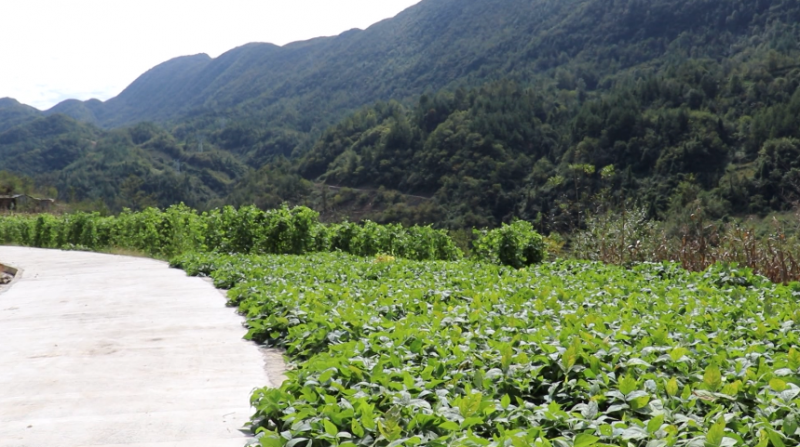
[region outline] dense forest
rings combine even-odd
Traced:
[[[169,133],[153,124],[143,123],[127,128],[105,131],[88,124],[80,123],[64,115],[56,114],[18,126],[0,134],[1,169],[30,180],[15,180],[15,184],[31,183],[33,189],[54,189],[60,202],[81,202],[101,210],[142,209],[149,206],[165,207],[182,201],[193,206],[204,207],[207,202],[217,198],[249,169],[232,154],[210,147],[206,148],[179,142]]]
[[[326,219],[360,218],[411,223],[433,222],[443,227],[493,226],[516,217],[535,221],[541,230],[570,230],[599,207],[640,206],[653,218],[701,207],[714,218],[788,210],[800,199],[800,48],[800,4],[786,0],[525,0],[425,0],[399,15],[364,30],[280,47],[253,43],[212,59],[203,55],[174,59],[147,72],[118,97],[108,101],[67,101],[44,113],[10,100],[0,100],[0,169],[31,177],[37,185],[58,189],[59,200],[91,202],[111,210],[184,202],[200,209],[228,203],[272,207],[284,202],[313,206]]]
[[[488,84],[480,88],[422,96],[415,106],[407,108],[396,102],[377,104],[354,114],[327,131],[298,163],[296,172],[302,177],[329,184],[357,188],[384,188],[433,198],[437,212],[421,219],[435,217],[443,225],[454,228],[491,225],[517,217],[533,220],[547,217],[559,229],[580,221],[580,214],[602,206],[620,205],[628,198],[647,208],[652,217],[662,217],[690,206],[702,206],[712,217],[761,213],[792,208],[800,198],[800,89],[800,69],[794,68],[777,77],[759,65],[724,66],[711,60],[688,60],[679,65],[635,79],[622,80],[602,95],[591,95],[578,89],[547,92],[506,81]],[[770,52],[766,62],[785,68],[792,60]]]

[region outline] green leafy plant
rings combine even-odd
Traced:
[[[545,253],[544,239],[533,228],[529,222],[518,220],[509,225],[503,224],[500,228],[492,230],[475,231],[476,238],[473,244],[473,252],[476,257],[496,264],[506,265],[519,268],[540,262],[544,259]]]

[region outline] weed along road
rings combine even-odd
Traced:
[[[164,262],[138,258],[78,252],[0,247],[0,263],[22,269],[14,282],[0,291],[0,447],[76,446],[188,446],[243,447],[248,440],[241,430],[252,414],[249,401],[252,390],[269,384],[263,356],[255,344],[243,340],[242,318],[225,305],[226,299],[205,280],[187,277],[183,271],[169,268]]]

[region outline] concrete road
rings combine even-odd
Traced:
[[[242,447],[249,441],[241,430],[252,414],[248,399],[253,388],[271,385],[266,370],[280,370],[281,358],[272,355],[272,365],[265,365],[264,357],[255,344],[243,340],[242,318],[225,305],[225,298],[205,280],[187,277],[183,271],[168,268],[167,263],[146,259],[79,252],[69,252],[0,246],[0,263],[23,269],[17,280],[0,291],[0,447],[85,446],[177,447]]]

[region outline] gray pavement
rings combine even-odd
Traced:
[[[275,378],[283,366],[280,356],[270,355],[270,364],[265,365],[265,357],[256,345],[243,340],[242,318],[225,305],[225,299],[209,283],[154,260],[80,252],[69,252],[0,246],[0,263],[22,269],[16,280],[0,291],[0,447],[85,446],[185,447],[242,447],[249,441],[241,430],[252,414],[248,401],[253,388],[271,385],[267,371]]]

